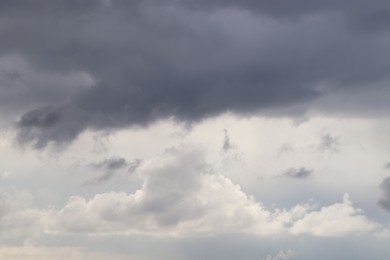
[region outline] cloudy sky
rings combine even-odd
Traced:
[[[388,259],[390,234],[390,2],[383,0],[276,0],[272,1],[258,0],[45,0],[1,0],[0,9],[0,259],[114,259],[148,260],[161,259],[184,260],[212,259],[235,260]]]

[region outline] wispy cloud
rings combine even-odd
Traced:
[[[299,167],[301,168],[290,168],[285,171],[281,176],[291,178],[300,179],[304,179],[308,178],[313,175],[313,170],[308,169],[304,167]]]

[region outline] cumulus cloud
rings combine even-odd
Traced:
[[[219,172],[208,170],[204,150],[185,146],[168,149],[163,155],[145,160],[136,170],[143,183],[139,189],[132,193],[115,191],[99,193],[89,198],[78,195],[71,196],[64,206],[57,208],[53,207],[40,209],[34,207],[32,195],[24,192],[5,193],[0,196],[0,226],[3,230],[2,234],[8,238],[10,233],[19,238],[26,237],[26,234],[125,234],[137,234],[141,233],[177,236],[230,234],[250,234],[261,237],[270,237],[289,233],[294,235],[307,234],[315,236],[338,237],[356,233],[367,233],[382,229],[379,225],[364,216],[362,210],[353,206],[348,196],[344,196],[343,202],[329,205],[318,209],[314,203],[300,204],[290,209],[267,209],[257,200],[243,191],[241,187]]]
[[[19,244],[26,242],[29,238],[31,239],[43,233],[46,225],[50,223],[51,218],[50,209],[41,210],[34,208],[32,203],[33,197],[31,193],[25,191],[13,190],[0,192],[0,236],[2,243]]]
[[[58,222],[57,229],[66,232],[112,233],[119,232],[164,232],[174,234],[182,234],[198,232],[213,233],[239,232],[252,233],[259,235],[270,235],[278,233],[283,229],[283,224],[251,197],[245,194],[238,185],[233,184],[229,179],[220,174],[204,170],[204,160],[202,152],[188,148],[182,149],[172,148],[164,156],[144,162],[137,171],[144,182],[141,189],[132,194],[117,192],[98,194],[91,199],[75,196],[70,199],[65,207],[58,211],[56,218]]]
[[[342,203],[338,203],[323,207],[318,211],[314,203],[300,204],[289,210],[279,209],[272,211],[266,208],[258,201],[246,193],[229,179],[220,173],[207,170],[204,154],[202,150],[183,146],[167,150],[164,155],[144,161],[136,171],[143,180],[142,187],[133,193],[119,192],[109,192],[97,194],[91,198],[87,198],[80,196],[72,196],[63,208],[45,213],[50,220],[44,229],[56,233],[85,233],[118,234],[145,233],[178,235],[183,236],[200,233],[206,234],[247,233],[259,236],[271,236],[285,233],[332,237],[343,236],[358,232],[373,232],[380,226],[365,217],[360,209],[353,207],[349,197],[345,195]]]
[[[379,225],[371,221],[362,214],[362,210],[358,208],[354,208],[350,200],[349,196],[345,194],[342,202],[334,204],[329,206],[323,207],[318,211],[310,212],[294,223],[290,230],[291,234],[311,234],[316,236],[335,237],[343,236],[355,233],[363,232],[368,232],[376,230],[379,226]]]

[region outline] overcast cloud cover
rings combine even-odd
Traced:
[[[298,259],[387,259],[389,254],[390,172],[388,165],[390,148],[390,2],[383,0],[300,0],[288,1],[239,0],[74,0],[2,0],[0,7],[0,259],[258,259],[273,260]]]

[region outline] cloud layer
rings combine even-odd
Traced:
[[[298,0],[292,1],[234,0],[51,0],[2,0],[0,7],[0,258],[138,259],[260,259],[271,260],[294,259],[385,259],[389,250],[388,212],[390,208],[390,180],[388,176],[389,129],[390,95],[390,4],[384,0]]]
[[[390,68],[388,56],[389,50],[385,28],[388,21],[384,19],[373,20],[365,17],[384,17],[389,5],[383,1],[369,2],[373,8],[367,8],[365,0],[352,4],[347,1],[343,4],[334,2],[328,3],[301,1],[288,8],[284,4],[253,1],[168,1],[164,2],[150,1],[85,1],[81,4],[60,0],[49,3],[21,4],[17,1],[2,2],[2,17],[0,34],[4,40],[0,45],[0,54],[18,53],[22,63],[64,77],[63,86],[54,86],[49,80],[43,83],[43,89],[53,89],[53,96],[33,100],[41,88],[28,83],[25,94],[37,107],[22,115],[16,126],[19,130],[18,139],[21,143],[30,143],[39,149],[52,142],[65,144],[73,140],[85,129],[110,130],[129,126],[146,125],[159,119],[170,118],[186,122],[194,122],[223,113],[252,114],[261,111],[268,115],[272,109],[285,114],[298,114],[305,110],[304,102],[340,91],[350,93],[376,85],[381,89],[381,82],[387,79]],[[64,75],[87,75],[91,80],[76,82]],[[8,75],[22,75],[19,65],[9,69]],[[379,29],[366,32],[367,25]],[[69,85],[77,85],[73,89],[71,98]],[[290,111],[291,106],[299,106]],[[80,88],[86,85],[90,88]],[[44,102],[46,106],[39,107]]]

